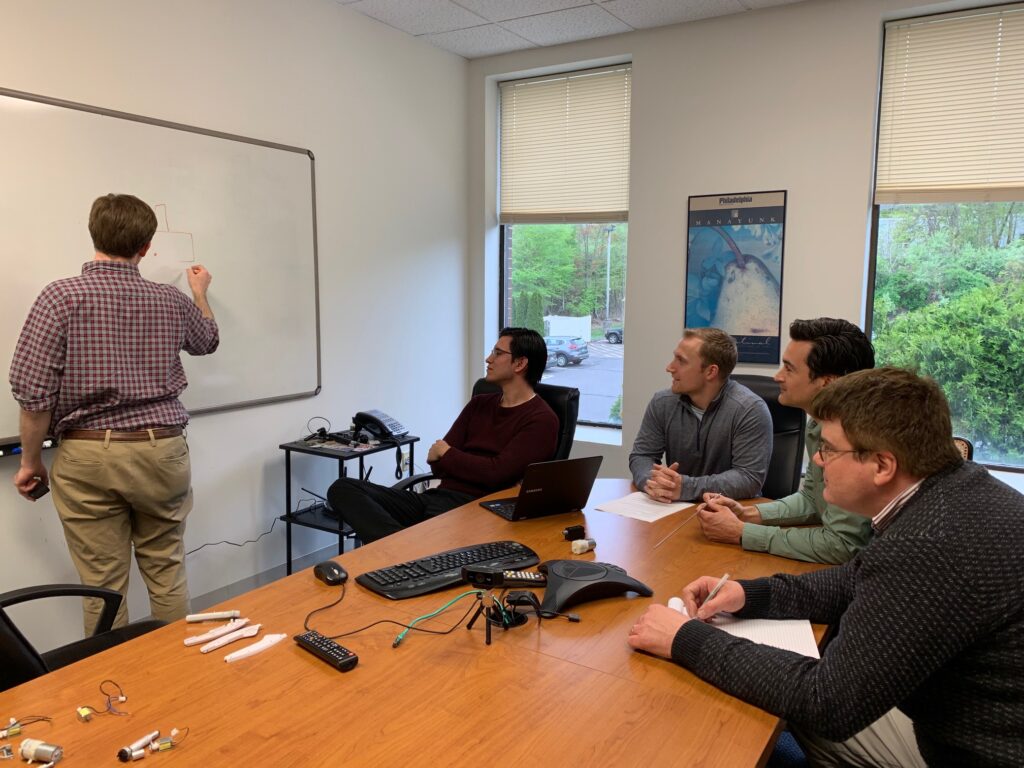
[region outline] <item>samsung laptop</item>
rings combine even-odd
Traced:
[[[582,510],[586,504],[600,467],[603,456],[532,463],[527,468],[518,496],[479,502],[481,506],[510,521],[516,521]]]

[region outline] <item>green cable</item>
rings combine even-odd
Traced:
[[[436,616],[443,612],[463,598],[472,595],[483,595],[485,590],[470,590],[460,594],[438,609],[432,612],[416,618],[396,637],[393,643],[393,647],[397,647],[412,628],[420,622]]]

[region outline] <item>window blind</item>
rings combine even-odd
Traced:
[[[631,66],[611,67],[500,83],[500,223],[530,223],[627,221],[629,194]]]
[[[972,11],[891,22],[886,25],[881,93],[875,202],[879,204],[975,201],[1024,200],[1024,3]]]

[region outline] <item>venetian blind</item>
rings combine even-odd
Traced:
[[[1024,3],[959,13],[890,22],[886,25],[881,96],[875,203],[897,203],[1024,200]]]
[[[583,222],[624,221],[628,220],[630,137],[631,66],[620,66],[505,82],[500,85],[501,132],[500,139],[500,223]]]

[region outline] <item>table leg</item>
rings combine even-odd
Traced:
[[[292,526],[290,518],[292,513],[291,504],[291,452],[285,449],[286,463],[286,569],[286,574],[291,576],[292,570]]]

